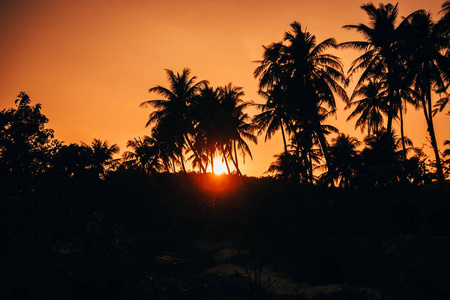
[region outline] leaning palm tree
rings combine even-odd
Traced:
[[[417,11],[407,19],[408,31],[409,35],[405,47],[407,48],[409,56],[407,61],[408,73],[412,80],[412,85],[418,97],[418,101],[424,113],[428,131],[436,160],[436,168],[438,180],[444,180],[443,172],[438,149],[433,121],[432,97],[433,89],[442,91],[446,89],[450,80],[450,58],[448,50],[448,35],[443,34],[433,22],[429,13],[422,11]]]
[[[253,122],[257,130],[258,128],[257,134],[259,135],[265,132],[265,142],[270,139],[279,129],[282,134],[283,143],[284,147],[284,152],[288,153],[286,136],[285,131],[287,128],[287,120],[289,120],[289,113],[285,109],[283,105],[283,101],[281,99],[283,92],[279,90],[279,86],[278,86],[266,91],[261,91],[258,93],[266,99],[266,104],[255,104],[256,107],[262,111],[253,117]]]
[[[169,83],[169,89],[158,85],[149,89],[149,92],[161,95],[164,99],[149,100],[144,102],[139,106],[150,106],[157,109],[150,113],[148,122],[146,124],[147,127],[155,123],[159,127],[158,131],[167,135],[176,141],[178,149],[177,154],[180,158],[181,163],[184,165],[183,153],[186,149],[185,144],[187,143],[190,150],[194,152],[195,156],[200,157],[192,143],[191,136],[194,125],[192,119],[189,114],[189,106],[197,94],[200,86],[207,81],[202,81],[195,83],[196,77],[190,77],[190,69],[185,69],[180,73],[174,74],[173,70],[166,70]],[[203,173],[206,170],[200,160],[200,168]]]

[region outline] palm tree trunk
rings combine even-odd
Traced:
[[[213,158],[213,154],[212,150],[210,155],[211,165],[211,173],[214,173],[214,163]]]
[[[234,155],[236,162],[238,168],[239,166],[239,165],[237,153],[236,141],[234,140],[233,141]]]
[[[287,146],[287,144],[284,130],[283,125],[282,119],[280,119],[280,124],[282,135],[284,146],[285,152],[288,153]]]
[[[313,184],[313,180],[314,180],[313,176],[313,172],[312,155],[312,149],[310,149],[308,150],[309,156],[308,164],[309,174],[309,180],[311,184]]]
[[[188,181],[187,173],[186,170],[184,162],[184,158],[182,153],[178,154],[180,155],[180,157],[182,168],[186,181]]]
[[[430,136],[432,146],[435,154],[436,162],[436,169],[438,180],[439,181],[444,181],[444,178],[443,171],[441,163],[437,144],[435,134],[432,118],[431,95],[429,91],[428,91],[426,95],[426,99],[422,99],[423,110],[424,112],[427,123],[427,129]]]
[[[393,113],[393,105],[394,103],[392,99],[389,104],[388,113],[388,119],[387,126],[387,130],[386,130],[388,134],[390,134],[392,130]]]
[[[230,157],[234,165],[239,176],[242,176],[242,174],[239,169],[238,165],[232,155],[230,155]]]
[[[404,133],[404,126],[402,109],[400,109],[400,125],[401,137],[403,153],[403,158],[405,162],[406,160],[406,149]]]
[[[175,177],[176,185],[179,186],[178,176],[177,176],[175,164],[175,161],[176,160],[172,159],[172,166],[173,172]]]
[[[334,170],[331,162],[331,158],[328,150],[328,146],[324,135],[322,131],[319,129],[320,131],[317,132],[317,134],[321,148],[325,158],[326,163],[328,170],[328,176],[331,184],[333,184],[334,172]],[[320,125],[319,123],[319,127],[320,129]]]
[[[190,140],[186,134],[184,134],[184,137],[186,141],[187,141],[190,148],[194,153],[198,160],[200,165],[200,169],[202,173],[206,173],[206,170],[203,165],[201,161],[201,159],[196,150],[193,146]]]
[[[226,156],[226,154],[225,149],[223,144],[222,146],[222,150],[223,158],[225,162],[228,173],[228,174],[232,174],[231,173],[228,162]]]
[[[171,174],[170,173],[170,168],[168,162],[165,160],[163,160],[167,173]]]

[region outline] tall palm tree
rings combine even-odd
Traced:
[[[221,106],[220,111],[223,116],[223,134],[226,138],[225,147],[222,147],[223,151],[227,150],[228,154],[236,169],[236,172],[241,175],[241,172],[239,168],[238,151],[242,154],[245,163],[245,156],[249,155],[252,160],[252,153],[246,141],[250,141],[256,144],[257,142],[257,138],[253,133],[255,129],[250,117],[245,111],[250,106],[254,104],[250,101],[245,101],[241,98],[245,95],[241,87],[233,86],[231,82],[227,85],[222,87],[220,95],[221,99]]]
[[[261,123],[260,128],[275,130],[274,128],[282,128],[283,122],[289,132],[293,133],[304,124],[310,124],[318,139],[327,164],[331,163],[329,157],[325,136],[320,127],[320,123],[323,119],[320,115],[320,109],[324,107],[333,114],[336,108],[335,95],[339,95],[347,103],[348,97],[342,85],[346,85],[346,81],[340,60],[334,55],[323,53],[328,49],[337,47],[334,38],[327,39],[318,44],[316,42],[316,37],[303,29],[299,23],[295,22],[291,24],[292,32],[286,32],[283,42],[273,44],[265,48],[264,60],[259,61],[260,65],[255,71],[254,75],[260,79],[260,91],[267,94],[269,100],[277,103],[266,102],[266,106],[260,106],[264,109],[278,109],[277,118],[273,118],[274,124],[280,123],[279,127],[264,125],[268,123]],[[272,124],[271,120],[268,124]]]
[[[438,180],[444,180],[443,172],[438,149],[433,121],[432,95],[433,89],[444,90],[447,88],[450,78],[450,58],[448,50],[449,43],[448,38],[448,34],[443,34],[432,20],[430,14],[423,11],[417,11],[410,16],[407,20],[408,30],[409,35],[405,45],[408,51],[409,56],[407,61],[407,65],[412,81],[412,85],[417,95],[425,117],[431,142],[434,152],[436,160],[436,167]]]
[[[256,143],[256,138],[253,134],[254,128],[250,121],[250,117],[245,113],[245,109],[253,103],[251,102],[246,102],[241,98],[245,95],[241,87],[234,86],[230,83],[226,86],[214,88],[205,83],[200,87],[198,95],[194,98],[190,107],[194,126],[194,135],[195,141],[194,146],[199,153],[204,153],[202,161],[206,161],[211,164],[212,173],[214,170],[214,157],[218,154],[222,154],[222,158],[230,173],[229,161],[231,161],[235,167],[238,174],[242,175],[239,166],[237,152],[240,151],[243,156],[248,155],[251,157],[251,151],[246,141],[252,141]],[[193,164],[198,164],[200,159],[193,157]]]
[[[166,70],[169,83],[169,89],[158,85],[149,89],[149,92],[161,95],[164,99],[149,100],[144,102],[139,106],[150,106],[157,109],[150,113],[148,122],[146,123],[146,127],[156,123],[159,128],[158,131],[172,137],[176,141],[178,149],[177,153],[180,157],[181,161],[184,167],[184,161],[183,154],[186,142],[190,150],[194,152],[195,156],[200,157],[192,143],[191,138],[194,125],[192,119],[189,115],[189,107],[193,100],[197,95],[200,86],[207,82],[203,81],[195,83],[196,77],[190,77],[190,69],[183,69],[182,73],[175,74],[172,70]],[[200,168],[202,172],[206,171],[200,160]]]
[[[200,87],[198,96],[195,97],[190,108],[194,124],[194,146],[197,150],[198,153],[205,153],[208,161],[208,164],[211,163],[211,171],[214,172],[214,158],[218,150],[221,149],[221,141],[222,137],[221,130],[222,126],[220,116],[220,88],[216,88],[212,87],[207,84],[204,84]],[[197,164],[202,161],[197,157],[193,160],[193,164]]]
[[[401,97],[399,93],[402,82],[398,69],[401,62],[397,47],[402,34],[403,23],[396,27],[396,21],[398,14],[398,4],[394,5],[390,4],[381,4],[377,7],[371,3],[360,6],[368,14],[370,22],[369,26],[364,24],[352,25],[346,25],[342,28],[349,30],[355,30],[363,35],[365,41],[354,41],[341,43],[339,46],[345,48],[350,48],[361,51],[365,51],[362,55],[353,61],[348,72],[351,78],[356,72],[363,71],[355,87],[356,91],[369,79],[375,77],[381,77],[386,84],[387,98],[387,132],[391,132],[393,120],[401,109]]]

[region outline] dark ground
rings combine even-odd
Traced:
[[[180,174],[176,180],[165,176],[149,177],[139,172],[115,172],[103,180],[69,180],[53,181],[43,178],[36,187],[3,201],[1,213],[0,299],[9,299],[306,299],[450,299],[450,188],[448,183],[417,187],[407,186],[347,190],[285,183],[268,178],[241,178],[230,176],[201,178],[191,173],[187,180]]]

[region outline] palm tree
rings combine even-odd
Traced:
[[[160,172],[163,168],[164,164],[161,159],[160,150],[157,143],[156,139],[148,136],[144,136],[142,140],[139,136],[139,138],[127,141],[127,147],[132,148],[134,151],[127,151],[123,153],[124,160],[130,162],[135,166],[142,168],[147,174],[151,174],[156,172]]]
[[[244,101],[242,98],[244,94],[242,87],[234,86],[230,83],[229,84],[221,88],[220,96],[221,100],[220,110],[223,129],[223,135],[226,139],[222,145],[226,146],[221,148],[223,153],[228,152],[228,154],[235,167],[238,174],[242,175],[239,168],[238,151],[242,154],[245,163],[245,156],[249,155],[252,160],[251,152],[246,140],[257,143],[257,138],[253,133],[255,129],[250,117],[244,110],[254,104],[250,101]],[[224,154],[224,158],[226,162],[226,157]]]
[[[98,139],[94,139],[90,146],[82,142],[82,145],[90,150],[93,168],[95,169],[100,176],[104,176],[107,167],[111,166],[113,159],[113,155],[118,153],[120,149],[117,144],[109,145],[107,141],[102,141]]]
[[[201,160],[211,164],[212,173],[214,170],[214,157],[220,153],[230,173],[229,159],[236,168],[236,172],[241,175],[237,155],[238,149],[244,156],[248,154],[251,158],[251,152],[246,140],[252,141],[256,143],[256,138],[253,134],[254,129],[252,124],[249,122],[250,117],[243,111],[253,103],[242,100],[244,93],[241,87],[234,86],[230,83],[226,86],[214,88],[205,83],[200,87],[198,95],[194,98],[190,107],[191,111],[191,115],[194,125],[193,135],[195,139],[194,146],[198,153],[204,153]],[[199,159],[194,156],[189,159],[194,159],[192,164],[199,164]]]
[[[438,180],[444,180],[443,172],[438,149],[433,121],[432,94],[433,89],[442,91],[446,89],[448,85],[450,77],[450,58],[448,50],[448,35],[443,34],[433,22],[429,13],[422,11],[417,11],[407,19],[408,30],[409,35],[405,45],[409,51],[409,56],[407,62],[407,66],[409,71],[409,75],[412,79],[412,85],[418,96],[418,99],[423,111],[427,125],[427,129],[430,137],[436,160],[436,167]]]
[[[374,78],[368,79],[366,84],[360,86],[354,90],[350,100],[351,102],[344,108],[347,109],[356,106],[356,107],[346,120],[348,121],[357,117],[358,118],[355,124],[355,129],[360,127],[362,133],[367,127],[367,134],[370,135],[377,132],[381,127],[383,123],[383,115],[381,114],[387,111],[386,103],[387,105],[387,93],[384,82]],[[354,99],[359,98],[358,101]]]
[[[194,125],[194,146],[198,154],[199,153],[205,153],[207,158],[211,164],[212,172],[214,171],[214,157],[217,151],[217,147],[219,135],[218,123],[216,122],[219,106],[219,88],[214,88],[205,83],[199,89],[198,96],[194,98],[190,107],[191,115]],[[200,163],[197,156],[195,160],[194,159],[195,164]]]
[[[398,5],[386,4],[388,5],[380,4],[378,8],[371,3],[360,6],[368,14],[370,21],[370,26],[364,24],[352,25],[346,25],[342,28],[349,30],[355,30],[363,35],[366,41],[354,41],[341,43],[339,46],[345,48],[350,48],[361,51],[366,51],[362,55],[352,62],[351,66],[348,72],[350,78],[359,71],[363,71],[355,87],[356,91],[367,81],[374,77],[380,78],[385,82],[387,95],[387,132],[391,132],[392,128],[392,122],[402,108],[400,91],[402,84],[399,69],[402,63],[397,49],[399,40],[402,35],[403,23],[396,27],[395,25],[398,14]]]
[[[336,56],[324,53],[327,49],[336,47],[336,41],[331,38],[317,44],[315,36],[304,30],[298,22],[291,23],[292,32],[286,32],[283,42],[273,44],[265,48],[264,60],[259,61],[260,65],[253,74],[260,79],[260,92],[266,96],[266,104],[260,107],[264,113],[254,119],[262,130],[271,131],[265,134],[268,139],[279,128],[283,129],[283,123],[291,135],[304,124],[309,124],[317,136],[321,149],[328,165],[330,161],[325,136],[320,127],[320,123],[323,119],[320,115],[320,109],[324,107],[330,111],[329,115],[333,114],[336,108],[335,95],[342,97],[344,101],[348,101],[347,95],[341,84],[346,84],[346,79],[343,73],[342,64]],[[285,142],[285,152],[287,152],[287,147]]]
[[[338,134],[340,135],[332,140],[333,144],[330,148],[330,153],[333,160],[333,165],[335,168],[335,177],[334,179],[338,181],[338,186],[345,188],[348,188],[350,185],[350,181],[354,176],[356,172],[355,168],[357,164],[356,159],[358,158],[358,154],[357,148],[361,143],[355,138],[348,135],[342,134]]]
[[[191,151],[193,151],[195,156],[200,157],[192,143],[190,136],[192,134],[194,125],[192,119],[189,114],[190,112],[189,107],[194,99],[197,95],[200,86],[206,83],[206,81],[202,81],[195,83],[196,77],[190,77],[190,69],[183,69],[182,73],[173,74],[175,72],[166,69],[169,83],[169,89],[158,85],[149,89],[149,92],[153,92],[161,95],[164,99],[150,100],[144,102],[139,106],[151,106],[156,109],[150,114],[146,127],[156,123],[159,132],[171,137],[177,145],[177,153],[184,168],[184,162],[183,153],[185,149],[185,143],[187,143]],[[200,170],[205,173],[206,170],[200,160]]]
[[[301,181],[307,181],[307,178],[304,178],[302,174],[306,174],[305,165],[300,161],[302,160],[298,157],[285,152],[274,156],[277,159],[272,163],[269,168],[265,173],[274,174],[276,178],[281,179],[287,181],[292,181],[296,182]]]
[[[441,19],[437,22],[436,26],[438,31],[442,33],[449,41],[450,33],[450,1],[447,1],[442,4],[442,10],[439,12],[443,14],[443,15]]]
[[[384,127],[381,130],[374,134],[365,137],[364,141],[365,147],[361,153],[362,159],[362,167],[360,171],[362,173],[369,174],[369,178],[365,178],[368,184],[372,180],[377,186],[384,186],[406,180],[404,169],[405,164],[402,146],[402,138],[397,138],[395,131],[388,133]],[[409,147],[407,150],[413,149],[412,141],[405,136],[404,143]]]
[[[284,148],[284,152],[288,154],[287,143],[285,133],[285,128],[287,127],[286,122],[289,118],[289,114],[284,108],[282,99],[281,101],[282,93],[278,86],[266,91],[259,91],[259,94],[266,99],[266,104],[255,104],[255,106],[261,110],[261,113],[254,116],[252,121],[258,130],[257,135],[262,134],[265,130],[265,142],[269,139],[279,130],[281,130]]]

